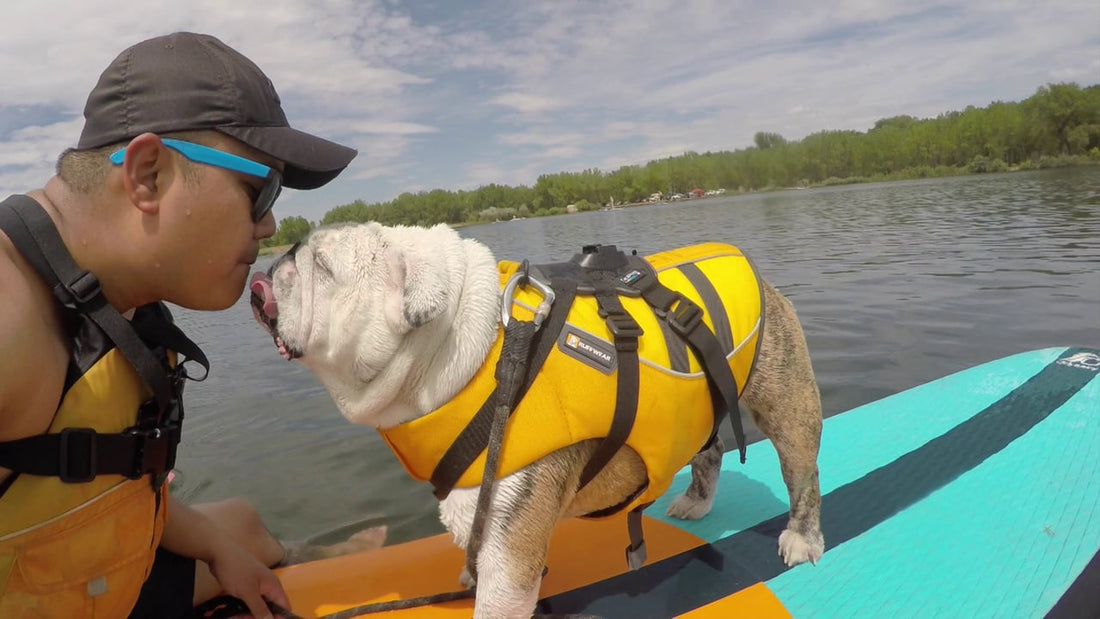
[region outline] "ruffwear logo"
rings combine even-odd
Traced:
[[[602,341],[573,330],[571,326],[567,325],[558,342],[563,352],[580,361],[605,373],[611,373],[615,366],[615,350]]]
[[[1094,371],[1100,371],[1100,355],[1088,352],[1079,352],[1063,359],[1059,359],[1057,363],[1065,366]]]

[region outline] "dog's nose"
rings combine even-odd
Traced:
[[[281,263],[287,260],[293,259],[301,244],[301,240],[293,245],[290,249],[272,263],[267,270],[268,278],[273,277],[275,271]]]

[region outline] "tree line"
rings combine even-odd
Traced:
[[[983,108],[970,107],[923,120],[905,115],[882,119],[866,132],[826,130],[790,142],[777,133],[757,132],[752,146],[739,150],[685,154],[606,172],[594,169],[541,175],[532,187],[490,184],[470,191],[436,190],[402,194],[390,201],[370,204],[360,201],[332,208],[319,223],[378,221],[386,225],[460,224],[597,209],[613,199],[618,203],[639,203],[658,193],[665,198],[678,193],[723,188],[733,193],[795,187],[992,172],[1100,162],[1100,84],[1082,88],[1073,82],[1043,85],[1031,97],[1019,102],[995,102]],[[314,224],[299,216],[281,219],[276,234],[265,242],[266,246],[291,244],[305,236]]]

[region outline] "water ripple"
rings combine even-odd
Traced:
[[[459,233],[485,242],[500,259],[529,259],[536,263],[567,260],[585,244],[598,242],[645,254],[707,240],[730,241],[752,257],[763,275],[793,301],[804,324],[826,412],[835,413],[978,363],[1028,349],[1100,342],[1100,168],[1071,169],[777,192],[465,227]],[[373,431],[351,425],[342,418],[318,381],[299,364],[282,361],[270,340],[253,321],[245,298],[234,307],[218,314],[177,310],[178,321],[206,351],[214,367],[208,380],[188,386],[188,422],[180,458],[181,481],[177,489],[189,502],[241,495],[257,504],[277,534],[298,537],[334,534],[382,522],[389,523],[393,541],[440,531],[433,500],[425,485],[412,482]]]

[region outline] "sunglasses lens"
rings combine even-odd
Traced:
[[[263,219],[272,208],[282,189],[281,175],[276,170],[272,170],[259,194],[256,199],[253,210],[253,221],[257,223]]]

